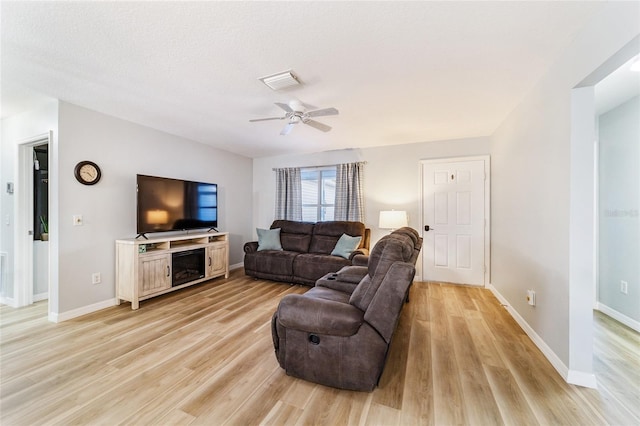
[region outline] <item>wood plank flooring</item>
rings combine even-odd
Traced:
[[[568,386],[488,290],[435,283],[414,283],[409,304],[404,307],[379,387],[370,393],[337,390],[288,377],[278,365],[272,349],[270,320],[279,300],[288,293],[304,293],[308,287],[251,279],[236,269],[228,279],[218,279],[141,303],[139,311],[132,311],[128,303],[56,325],[46,320],[46,301],[19,310],[0,306],[0,423],[4,425],[121,425],[298,425],[315,424],[338,425],[478,425],[593,424],[640,425],[640,404],[638,386],[640,379],[640,340],[637,333],[600,314],[596,315],[595,367],[601,387],[597,390]]]

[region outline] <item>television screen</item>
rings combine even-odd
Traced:
[[[217,211],[218,203],[217,184],[205,183],[142,175],[137,175],[137,234],[157,232],[174,231],[204,228],[217,228]]]

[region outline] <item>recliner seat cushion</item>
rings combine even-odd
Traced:
[[[340,302],[345,304],[349,304],[350,294],[337,290],[325,287],[316,286],[312,288],[303,295],[306,297],[329,300]]]
[[[267,271],[272,275],[291,277],[293,274],[293,266],[294,260],[298,254],[296,252],[280,250],[267,250],[248,254],[246,254],[244,264],[245,270],[254,271]]]
[[[351,264],[350,261],[341,257],[307,253],[297,255],[293,262],[293,275],[301,281],[310,284],[314,284],[317,279],[330,272],[337,271],[343,267]]]

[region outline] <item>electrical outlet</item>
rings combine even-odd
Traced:
[[[620,292],[626,295],[627,293],[628,295],[628,284],[626,281],[622,280],[621,279],[620,286]]]
[[[527,290],[527,301],[529,305],[534,306],[536,305],[536,298],[535,291],[533,290]]]
[[[101,273],[99,272],[92,274],[92,284],[97,284],[101,283]]]
[[[75,226],[79,226],[83,225],[83,219],[82,215],[73,215],[73,225]]]

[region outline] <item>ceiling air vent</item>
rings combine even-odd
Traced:
[[[261,81],[270,88],[274,90],[280,90],[286,88],[296,86],[301,84],[291,70],[290,70],[259,78],[260,82]]]

